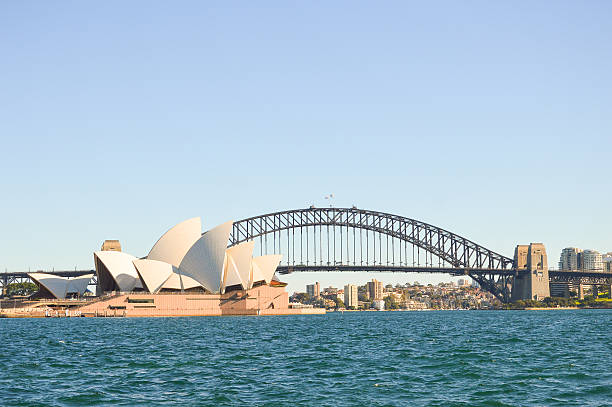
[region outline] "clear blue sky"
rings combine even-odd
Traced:
[[[92,268],[92,254],[104,239],[117,238],[133,255],[145,255],[162,232],[183,219],[200,215],[206,227],[271,211],[324,204],[323,195],[335,193],[337,205],[386,211],[422,220],[457,233],[510,256],[516,244],[540,241],[547,245],[550,265],[555,267],[561,247],[574,246],[612,252],[611,186],[612,159],[612,4],[608,1],[507,1],[265,2],[135,1],[77,2],[20,1],[0,3],[0,105],[1,169],[0,268],[5,270]],[[363,281],[373,276],[327,275],[290,276],[290,287],[301,290],[306,281],[320,280],[323,285]],[[384,282],[396,282],[396,277],[381,276]]]

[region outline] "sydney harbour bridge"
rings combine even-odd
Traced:
[[[464,275],[470,277],[503,302],[510,302],[514,280],[526,272],[517,268],[514,259],[498,253],[457,234],[430,224],[402,216],[381,212],[355,208],[312,207],[304,209],[289,210],[252,217],[234,222],[229,244],[231,246],[250,240],[255,240],[255,251],[262,255],[275,253],[284,255],[278,270],[280,274],[299,272],[372,272],[425,273],[443,273],[457,276]],[[551,282],[560,282],[582,284],[611,284],[612,273],[592,272],[571,272],[550,270],[548,274]],[[27,279],[27,273],[0,273],[0,286]],[[92,270],[56,271],[55,273],[64,276],[74,276],[92,272]]]

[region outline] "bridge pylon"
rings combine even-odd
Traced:
[[[546,250],[544,244],[540,243],[532,243],[529,245],[519,245],[515,248],[514,259],[514,266],[516,273],[513,279],[511,301],[526,300],[541,300],[550,296],[550,289],[548,267]]]

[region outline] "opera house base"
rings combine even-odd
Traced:
[[[288,295],[284,288],[264,285],[248,290],[233,291],[225,294],[185,293],[162,293],[158,294],[136,293],[120,293],[100,298],[98,301],[79,307],[80,315],[90,317],[160,317],[194,316],[287,315],[324,314],[325,309],[295,309],[289,307]]]

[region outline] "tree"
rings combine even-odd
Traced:
[[[310,295],[307,293],[298,293],[294,294],[294,299],[298,302],[303,304],[307,304],[310,303],[311,299]]]
[[[6,290],[6,294],[8,297],[15,296],[28,296],[38,291],[38,287],[36,284],[29,282],[24,282],[20,283],[14,283],[8,284]]]
[[[595,299],[592,295],[586,295],[582,301],[580,301],[580,306],[585,307],[593,307],[598,305],[596,300]]]
[[[337,298],[335,299],[336,305],[336,309],[341,308],[345,308],[345,305],[342,299]]]
[[[399,307],[394,297],[394,296],[389,295],[391,296],[384,297],[385,309],[391,310],[398,309]]]

